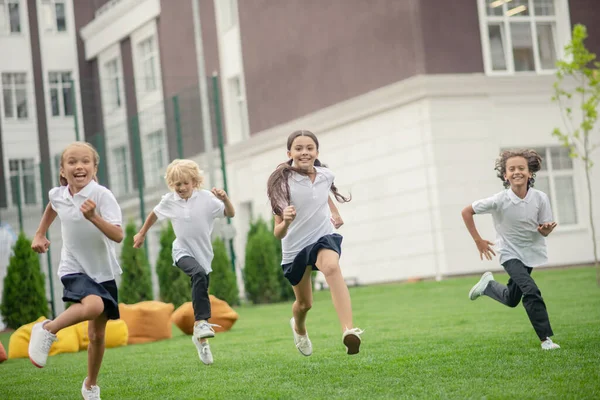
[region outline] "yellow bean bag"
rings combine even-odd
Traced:
[[[134,344],[152,342],[159,340],[171,338],[172,334],[171,327],[171,315],[174,309],[173,304],[156,301],[145,301],[136,304],[128,305],[123,303],[119,304],[119,308],[121,319],[126,323],[128,330],[128,344]]]
[[[9,352],[8,357],[9,359],[18,358],[28,358],[28,348],[33,325],[39,322],[43,321],[48,318],[42,316],[35,321],[20,327],[12,334],[9,340]],[[49,355],[51,356],[56,354],[65,353],[73,353],[79,351],[79,342],[76,327],[72,326],[58,332],[57,336],[58,340],[52,344]]]
[[[208,322],[222,326],[220,327],[214,327],[215,332],[222,332],[230,330],[239,317],[237,313],[231,308],[227,302],[219,299],[212,295],[209,295],[211,306],[211,318]],[[192,335],[195,321],[193,307],[191,302],[187,302],[178,308],[172,315],[171,320],[185,334]]]
[[[7,360],[7,354],[1,342],[0,343],[0,363],[1,363]]]
[[[105,333],[105,348],[111,348],[118,347],[127,345],[128,341],[128,327],[124,320],[118,319],[120,320],[108,320]],[[89,343],[88,321],[85,321],[75,325],[79,342],[79,350],[87,350]]]

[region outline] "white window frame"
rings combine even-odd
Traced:
[[[68,24],[67,17],[68,13],[67,6],[67,2],[64,0],[42,0],[42,8],[44,11],[43,15],[45,19],[45,31],[48,32],[60,33],[64,33],[68,32]],[[59,30],[57,7],[57,5],[62,5],[64,12],[64,30]]]
[[[71,71],[49,71],[48,74],[49,114],[52,118],[69,117],[73,117],[75,105],[71,104],[74,100],[74,93],[72,93],[72,79],[73,79]],[[52,99],[52,92],[54,89],[57,93],[58,99],[58,114],[54,115]],[[65,102],[65,90],[68,90],[68,98]],[[70,110],[67,109],[67,103],[68,101],[71,106]],[[54,74],[56,74],[57,79],[51,79]],[[53,80],[57,80],[59,82],[52,82]],[[68,79],[64,78],[68,75]]]
[[[572,168],[568,169],[557,169],[553,167],[552,150],[561,148],[561,146],[552,145],[554,146],[535,147],[542,158],[542,162],[543,170],[536,172],[536,178],[548,178],[549,193],[546,193],[551,202],[554,219],[557,223],[560,230],[578,229],[584,226],[582,219],[582,208],[580,205],[580,200],[578,195],[579,191],[577,186],[577,173],[576,162],[572,158]],[[556,188],[555,178],[560,177],[566,177],[572,177],[573,185],[573,199],[577,221],[574,223],[566,224],[561,221],[560,212],[558,209],[558,202],[559,194]]]
[[[0,0],[0,35],[10,35],[21,34],[23,29],[22,24],[21,12],[22,8],[19,0]],[[13,26],[11,23],[10,15],[10,11],[11,5],[16,5],[19,19],[15,30],[13,30]]]
[[[554,16],[535,16],[534,0],[528,0],[529,16],[512,15],[507,17],[506,11],[510,9],[511,0],[496,0],[503,11],[502,16],[487,16],[487,0],[478,0],[478,5],[481,39],[485,73],[492,76],[497,75],[502,76],[511,75],[536,74],[545,75],[554,73],[556,68],[544,69],[541,65],[537,31],[537,23],[551,23],[554,45],[554,52],[557,60],[562,58],[564,45],[570,40],[570,20],[567,2],[560,0],[554,0]],[[528,22],[530,29],[535,70],[531,71],[515,71],[513,53],[512,37],[510,29],[510,22]],[[493,70],[488,28],[491,22],[501,25],[503,29],[503,47],[506,64],[506,70]]]
[[[32,158],[20,158],[18,159],[9,159],[10,188],[12,195],[10,199],[11,203],[16,207],[18,204],[15,198],[19,193],[13,189],[13,180],[16,176],[20,185],[20,202],[21,206],[30,205],[38,205],[37,178],[35,168],[35,160]],[[31,179],[33,186],[33,192],[29,193],[27,190],[26,180],[27,178]],[[25,163],[30,163],[30,166],[26,167]],[[17,167],[15,172],[14,168],[15,164]]]
[[[147,172],[145,178],[147,188],[156,185],[160,182],[167,164],[167,158],[165,140],[165,135],[163,129],[158,129],[146,135],[145,142],[147,146],[146,151],[148,155],[146,158]]]
[[[6,121],[25,121],[29,119],[30,115],[28,93],[28,87],[27,72],[2,72],[0,82],[2,85],[2,113]],[[19,109],[17,101],[17,91],[24,93],[25,111],[25,115],[21,117],[19,115]],[[11,111],[12,115],[8,116],[6,110],[7,105],[5,99],[5,91],[10,91],[11,104],[7,106],[11,107]],[[22,83],[15,83],[17,77],[22,78]]]
[[[158,49],[156,43],[156,37],[152,35],[139,42],[137,46],[138,47],[139,61],[139,71],[141,72],[143,85],[142,90],[147,93],[150,93],[158,90],[158,68],[157,64],[158,58]]]
[[[111,166],[112,168],[110,185],[112,190],[116,196],[121,196],[129,194],[131,192],[130,171],[131,167],[130,163],[129,150],[126,144],[111,147],[111,153],[112,161]],[[122,156],[122,160],[118,158]],[[117,181],[114,180],[118,177]]]
[[[223,33],[238,25],[238,7],[237,0],[214,0],[215,4],[215,7],[218,7],[221,15],[221,29]]]
[[[242,80],[240,75],[236,75],[227,79],[227,90],[229,91],[228,96],[230,105],[229,109],[228,126],[228,133],[234,130],[239,130],[239,135],[235,135],[235,137],[239,137],[240,142],[249,138],[249,128],[248,123],[246,98]],[[236,142],[228,139],[228,143]]]
[[[115,57],[105,63],[104,68],[106,76],[106,86],[108,94],[107,99],[107,109],[113,111],[120,109],[123,104],[123,99],[121,93],[121,78],[119,57]]]

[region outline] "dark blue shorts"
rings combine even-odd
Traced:
[[[86,274],[78,273],[66,275],[60,278],[64,287],[62,301],[69,302],[80,303],[83,298],[90,295],[96,295],[102,298],[104,305],[104,312],[108,319],[120,319],[118,303],[118,293],[116,281],[112,280],[100,283],[96,282]]]
[[[282,265],[284,275],[293,286],[296,286],[302,279],[306,270],[307,266],[312,266],[312,270],[318,270],[316,263],[318,252],[322,249],[329,249],[335,251],[341,256],[341,245],[343,238],[340,234],[334,233],[335,234],[326,235],[320,238],[318,241],[307,246],[298,253],[293,262]]]

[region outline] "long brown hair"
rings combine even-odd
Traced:
[[[273,213],[276,215],[282,215],[283,210],[290,202],[290,191],[288,179],[292,172],[295,172],[304,175],[309,175],[306,171],[292,166],[293,160],[291,159],[286,162],[279,165],[276,169],[270,176],[267,183],[267,195],[270,201]],[[296,138],[302,136],[310,137],[315,143],[317,150],[319,149],[319,143],[317,138],[312,132],[305,130],[294,131],[288,138],[287,143],[287,150],[290,151],[293,143]],[[343,203],[351,201],[351,196],[347,197],[341,195],[333,182],[330,189],[338,202]],[[314,166],[319,167],[328,167],[321,163],[318,159],[315,159]]]
[[[516,150],[503,150],[495,162],[495,169],[497,172],[497,177],[502,180],[505,188],[510,188],[510,182],[504,178],[506,171],[506,164],[508,159],[515,157],[521,157],[527,160],[528,168],[533,177],[528,179],[528,187],[534,187],[536,173],[541,169],[542,162],[542,158],[535,150],[529,149],[518,149]]]
[[[73,147],[83,147],[91,151],[93,156],[94,167],[97,169],[99,164],[100,158],[98,153],[94,147],[90,143],[81,141],[77,141],[70,144],[65,148],[61,154],[60,161],[60,167],[63,168],[64,156],[67,150]],[[59,170],[59,181],[61,186],[67,186],[68,184],[66,178],[61,175]],[[92,180],[99,182],[95,173]]]

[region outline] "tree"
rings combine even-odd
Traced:
[[[133,304],[144,301],[153,299],[152,290],[152,285],[149,265],[144,248],[133,248],[133,238],[137,231],[135,223],[131,222],[126,227],[126,235],[123,244],[121,256],[121,266],[123,270],[122,278],[119,290],[120,301],[126,304]]]
[[[212,268],[209,291],[216,297],[225,301],[230,305],[239,305],[239,291],[237,285],[236,276],[231,267],[231,263],[228,257],[224,242],[220,239],[216,239],[213,243],[214,256],[211,267]]]
[[[246,252],[244,272],[244,280],[247,297],[255,304],[276,302],[280,300],[280,293],[281,287],[276,274],[278,265],[275,251],[275,245],[270,232],[265,221],[260,218],[251,228],[252,234],[249,235],[246,247]]]
[[[557,62],[556,82],[554,84],[554,94],[552,98],[560,107],[564,125],[564,130],[555,127],[553,134],[563,146],[569,149],[570,157],[581,160],[584,165],[586,179],[592,240],[593,244],[594,262],[597,273],[597,282],[600,287],[600,269],[593,213],[593,195],[590,175],[593,164],[591,157],[592,152],[599,147],[597,132],[594,128],[598,118],[598,108],[600,101],[600,63],[596,61],[596,55],[587,49],[584,42],[588,36],[586,27],[578,23],[573,29],[572,40],[565,48],[565,59]],[[578,105],[577,119],[578,123],[574,122],[574,114],[572,106],[574,102]],[[575,88],[570,87],[573,80],[577,84]],[[592,137],[593,131],[597,134]],[[567,77],[569,82],[564,82]]]
[[[45,291],[45,279],[40,267],[39,256],[31,248],[31,242],[22,231],[13,247],[13,254],[10,258],[6,276],[4,280],[4,288],[0,309],[5,323],[9,328],[16,329],[23,325],[36,320],[41,316],[48,316],[48,303]]]
[[[182,270],[173,265],[172,250],[172,244],[176,237],[171,222],[161,230],[160,241],[160,250],[156,264],[156,269],[159,285],[159,294],[161,301],[169,303],[173,303],[176,308],[191,300],[191,279]]]

